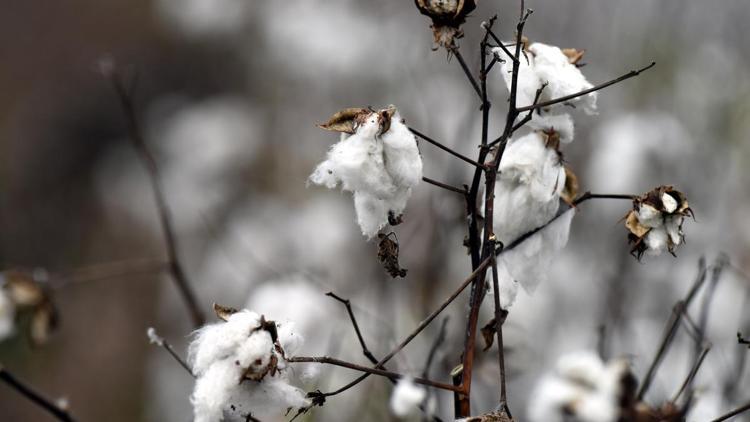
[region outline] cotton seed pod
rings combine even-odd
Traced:
[[[415,4],[421,14],[425,15],[431,18],[434,41],[436,48],[441,47],[448,49],[455,47],[455,39],[460,39],[463,35],[461,25],[465,22],[467,15],[475,9],[477,4],[477,0],[415,0]]]
[[[674,255],[674,249],[683,242],[684,235],[682,228],[685,216],[694,216],[685,195],[671,186],[660,186],[633,200],[633,208],[625,217],[625,225],[629,232],[628,239],[632,245],[631,253],[639,260],[644,253],[659,254],[665,247],[670,254]]]

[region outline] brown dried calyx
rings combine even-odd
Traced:
[[[0,273],[0,289],[3,289],[15,306],[17,315],[30,314],[30,318],[28,326],[28,335],[33,345],[43,345],[48,341],[51,331],[58,326],[58,314],[51,297],[49,290],[43,284],[45,280],[43,276],[36,276],[34,272],[22,270],[8,270]]]
[[[564,55],[568,58],[569,63],[575,65],[579,65],[580,60],[584,57],[585,50],[580,50],[573,48],[565,48],[561,50]]]
[[[401,277],[402,278],[406,276],[408,270],[401,268],[399,264],[399,245],[394,232],[392,232],[387,234],[379,233],[378,237],[380,240],[378,246],[378,258],[384,268],[391,276],[393,278]]]
[[[460,26],[465,22],[467,15],[475,9],[478,0],[415,0],[415,4],[421,14],[425,15],[431,18],[435,46],[434,51],[441,46],[449,50],[455,47],[455,39],[460,39],[463,35],[463,31]]]
[[[391,119],[396,111],[396,107],[390,104],[387,108],[375,111],[369,108],[345,108],[335,113],[327,122],[315,125],[318,127],[325,130],[350,134],[354,134],[357,128],[362,124],[374,113],[379,114],[380,133],[381,135],[389,130]]]

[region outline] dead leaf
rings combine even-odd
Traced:
[[[226,322],[229,318],[233,314],[238,312],[237,308],[227,307],[214,303],[213,305],[213,309],[218,318]]]
[[[317,127],[326,130],[351,134],[354,134],[357,126],[359,124],[363,121],[366,116],[370,115],[373,112],[364,108],[346,108],[334,114],[326,123],[318,124]]]
[[[392,278],[405,277],[408,270],[401,268],[399,262],[399,245],[396,238],[394,241],[396,233],[392,232],[387,234],[380,233],[377,237],[381,240],[378,245],[378,258],[385,269],[391,276]]]
[[[494,317],[486,324],[482,327],[480,331],[484,340],[485,344],[483,351],[489,350],[494,343],[494,339],[496,334],[496,321]]]

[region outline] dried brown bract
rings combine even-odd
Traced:
[[[629,232],[628,239],[632,246],[630,252],[639,260],[647,251],[658,255],[664,247],[673,255],[676,247],[683,242],[683,235],[682,225],[686,216],[693,216],[693,212],[689,205],[685,195],[671,186],[665,185],[656,188],[633,200],[633,209],[624,217],[625,225]]]
[[[232,314],[236,313],[239,311],[235,308],[223,306],[215,303],[213,305],[213,309],[218,318],[226,322]]]
[[[455,47],[455,39],[459,39],[464,36],[461,27],[469,13],[475,9],[477,4],[477,0],[415,0],[416,5],[421,14],[431,17],[435,48],[443,47],[449,50]]]
[[[363,122],[372,112],[371,110],[364,108],[347,108],[337,112],[325,123],[315,125],[318,127],[325,130],[354,134],[357,126]]]
[[[566,165],[564,167],[566,178],[565,184],[563,190],[560,195],[562,200],[572,207],[577,196],[579,191],[579,185],[578,178],[570,167]]]
[[[43,345],[48,341],[50,333],[58,324],[58,314],[53,302],[49,291],[43,283],[45,279],[35,276],[34,272],[19,270],[8,270],[0,273],[0,288],[4,289],[6,293],[16,308],[17,318],[26,314],[30,315],[28,327],[28,335],[33,345]]]
[[[377,235],[380,240],[378,246],[378,258],[385,269],[393,278],[401,277],[405,277],[407,273],[407,270],[400,267],[399,262],[399,245],[394,232],[386,234],[381,233]]]
[[[563,54],[567,57],[570,64],[577,65],[584,56],[585,50],[578,50],[574,48],[566,48],[561,50]]]

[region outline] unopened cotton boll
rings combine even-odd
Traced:
[[[411,378],[405,377],[399,380],[396,385],[391,396],[390,405],[391,411],[398,417],[403,418],[418,412],[418,406],[425,400],[427,393],[424,387],[415,384]]]

